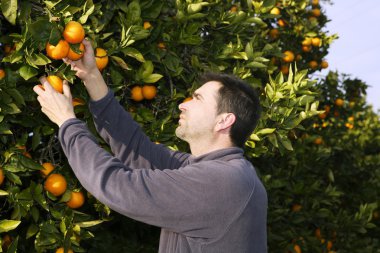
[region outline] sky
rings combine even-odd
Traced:
[[[329,64],[329,70],[336,71],[343,73],[348,74],[353,78],[357,78],[363,81],[370,86],[367,91],[367,102],[373,105],[375,111],[380,113],[380,72],[380,43],[380,30],[378,24],[380,9],[380,5],[378,0],[332,0],[333,4],[326,3],[320,0],[321,5],[327,16],[331,20],[327,25],[327,30],[330,35],[337,33],[340,37],[333,42],[329,50],[329,54],[325,57]],[[327,74],[327,72],[322,72],[322,74]]]

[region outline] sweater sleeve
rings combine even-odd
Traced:
[[[180,167],[190,155],[189,154],[170,150],[165,146],[151,142],[148,136],[143,133],[140,126],[133,120],[131,116],[119,103],[114,97],[113,91],[109,90],[108,94],[100,100],[90,102],[90,109],[93,115],[96,128],[101,137],[110,145],[112,153],[127,166],[133,169],[145,168],[156,169],[174,169]]]
[[[244,182],[248,175],[238,175],[238,170],[231,170],[231,168],[217,161],[210,161],[203,163],[192,164],[173,170],[156,170],[146,169],[132,170],[98,145],[95,138],[88,130],[84,122],[77,119],[72,119],[65,122],[60,128],[59,137],[62,147],[75,174],[83,186],[100,201],[119,213],[134,219],[190,236],[211,238],[221,231],[226,229],[225,218],[232,219],[238,215],[244,207],[252,194],[254,186],[249,182]],[[237,171],[232,174],[224,171]]]

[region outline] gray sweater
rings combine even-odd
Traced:
[[[196,157],[189,154],[171,150],[163,145],[151,142],[138,125],[118,102],[111,91],[99,101],[90,102],[90,106],[98,132],[111,147],[112,154],[101,148],[84,123],[78,119],[70,119],[63,124],[59,131],[59,138],[64,151],[75,174],[83,186],[100,201],[119,213],[139,221],[163,228],[160,238],[159,253],[185,253],[189,252],[220,253],[258,253],[267,252],[266,224],[267,204],[267,194],[251,163],[244,158],[242,149],[235,147],[220,150]]]

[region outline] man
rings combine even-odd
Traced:
[[[162,228],[160,239],[159,252],[165,253],[192,252],[220,253],[227,252],[258,253],[267,252],[266,226],[267,200],[266,192],[253,167],[243,156],[242,146],[258,121],[260,107],[256,93],[243,81],[227,75],[212,74],[207,76],[203,85],[194,92],[192,100],[179,106],[181,112],[176,135],[190,144],[191,154],[177,152],[151,142],[141,130],[139,126],[115,99],[113,93],[109,90],[95,64],[93,49],[88,41],[84,39],[85,55],[81,60],[73,62],[65,60],[83,81],[91,98],[90,107],[98,132],[111,147],[112,155],[102,149],[82,121],[76,118],[73,111],[71,94],[67,83],[64,84],[64,94],[57,93],[44,78],[40,78],[46,90],[38,86],[34,87],[43,111],[49,118],[59,126],[59,137],[62,147],[75,174],[83,186],[98,199],[112,209],[128,217]]]

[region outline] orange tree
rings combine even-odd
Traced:
[[[361,81],[348,79],[340,80],[333,73],[325,80],[311,80],[309,74],[328,66],[324,60],[330,44],[337,35],[327,35],[323,30],[327,20],[318,1],[299,0],[231,1],[172,0],[164,1],[142,0],[138,1],[104,0],[22,1],[1,1],[0,30],[1,87],[0,112],[1,154],[0,165],[4,177],[0,186],[0,217],[1,252],[53,252],[62,247],[78,252],[157,252],[158,229],[131,220],[112,212],[83,189],[71,171],[57,141],[57,129],[41,112],[32,89],[41,75],[55,75],[70,82],[77,116],[88,123],[91,130],[96,134],[86,103],[88,97],[81,82],[60,59],[72,51],[79,57],[83,49],[76,39],[69,38],[68,33],[79,31],[80,38],[84,34],[93,43],[98,67],[119,101],[133,116],[152,140],[174,149],[187,150],[186,144],[176,139],[173,133],[178,119],[178,106],[197,86],[197,77],[205,71],[219,71],[233,73],[249,82],[260,93],[263,113],[260,123],[246,144],[246,153],[258,169],[269,193],[268,234],[269,252],[321,252],[359,249],[368,252],[378,247],[378,204],[374,198],[379,185],[378,158],[378,117],[365,105],[362,95],[366,87]],[[45,185],[52,180],[39,173],[47,162],[55,167],[50,173],[66,180],[66,184],[60,184],[62,196]],[[77,200],[71,199],[75,192],[83,192]],[[368,177],[364,185],[357,179]],[[99,139],[102,146],[108,149],[107,145]],[[339,103],[335,104],[337,98],[343,99]]]

